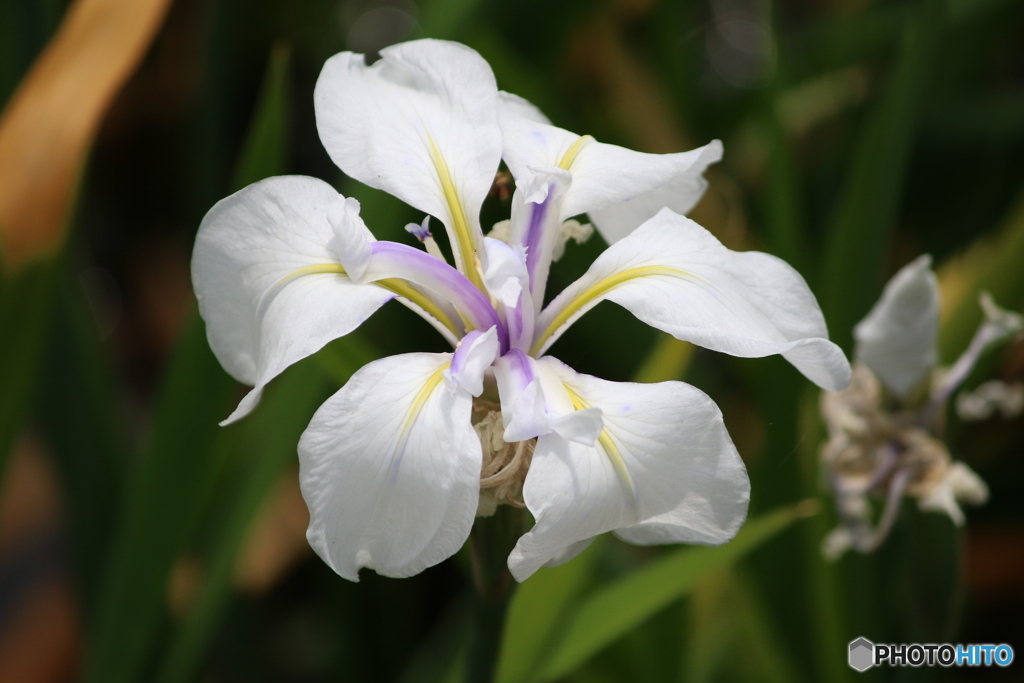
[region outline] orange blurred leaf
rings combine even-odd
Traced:
[[[109,104],[140,61],[162,21],[171,0],[76,0],[69,9],[59,30],[27,74],[0,119],[0,241],[6,266],[15,268],[35,256],[53,253],[61,243],[77,183],[87,153]]]

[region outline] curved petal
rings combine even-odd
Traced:
[[[479,286],[472,253],[481,249],[480,207],[490,188],[501,157],[501,133],[497,117],[497,89],[490,67],[474,50],[456,43],[425,39],[394,45],[381,50],[381,59],[368,67],[362,55],[343,51],[326,62],[313,92],[319,136],[332,159],[346,174],[370,186],[387,191],[411,205],[440,219],[448,230],[458,266]]]
[[[648,193],[599,210],[591,210],[588,216],[607,243],[611,244],[625,237],[646,221],[653,217],[663,208],[668,208],[681,215],[689,213],[705,193],[708,185],[703,175],[708,166],[722,159],[722,144],[716,140],[703,147],[684,153],[692,158],[692,164],[664,185]]]
[[[855,358],[869,367],[886,387],[902,397],[924,379],[937,363],[937,343],[939,304],[938,282],[931,268],[931,256],[923,255],[901,269],[887,284],[880,299],[853,331],[856,342]]]
[[[562,382],[576,405],[601,409],[605,427],[594,446],[570,442],[554,433],[539,438],[523,490],[525,501],[537,524],[519,540],[509,559],[509,568],[520,582],[546,563],[564,561],[595,535],[610,531],[635,544],[674,543],[722,544],[733,537],[745,519],[749,495],[749,481],[744,466],[724,426],[721,413],[711,399],[698,389],[678,381],[655,384],[615,383],[576,373],[555,359],[545,358],[538,363]]]
[[[588,445],[594,445],[603,427],[601,412],[598,408],[580,409],[576,407],[561,381],[541,363],[517,349],[512,349],[494,362],[493,370],[499,393],[504,430],[503,439],[509,443],[527,440],[553,432],[568,440]]]
[[[535,310],[539,310],[543,305],[547,280],[555,249],[561,236],[561,208],[563,200],[572,183],[572,176],[568,171],[556,167],[532,168],[529,176],[517,178],[517,188],[513,196],[510,222],[509,243],[522,247],[526,254],[526,266],[529,277],[529,285]]]
[[[380,359],[365,366],[319,409],[299,441],[300,483],[311,516],[306,538],[320,557],[340,575],[355,582],[362,566],[392,577],[408,577],[453,555],[468,538],[479,501],[479,481],[482,457],[480,443],[470,421],[472,399],[467,391],[449,389],[442,378],[452,354],[411,354]]]
[[[484,376],[487,369],[492,365],[501,349],[495,326],[485,332],[471,331],[461,340],[453,355],[449,366],[442,375],[450,389],[460,388],[476,398],[483,393]]]
[[[199,229],[192,257],[192,280],[211,347],[223,367],[239,381],[255,386],[225,423],[246,415],[257,404],[264,385],[291,364],[318,351],[327,343],[352,331],[396,294],[371,284],[354,284],[343,272],[331,245],[336,233],[327,219],[327,212],[340,195],[326,183],[309,177],[292,176],[272,178],[256,183],[218,202],[205,216]],[[352,229],[365,231],[367,238],[372,239],[360,220]]]
[[[676,337],[716,351],[742,357],[759,357],[780,353],[818,386],[837,391],[849,384],[851,367],[840,349],[828,340],[826,324],[814,296],[799,273],[777,257],[758,252],[733,252],[693,221],[665,209],[629,236],[612,246],[598,257],[584,276],[564,290],[539,316],[532,351],[538,356],[578,317],[604,299],[620,304],[644,322]]]
[[[716,140],[701,148],[677,154],[648,154],[598,142],[589,136],[580,136],[549,124],[533,106],[521,98],[502,92],[499,97],[499,112],[504,141],[503,157],[516,180],[528,178],[533,168],[556,167],[569,171],[573,182],[560,205],[558,223],[572,216],[587,213],[609,243],[616,241],[666,206],[687,212],[701,196],[706,186],[701,175],[707,166],[721,160],[722,144]],[[623,203],[627,204],[612,211],[608,208]]]

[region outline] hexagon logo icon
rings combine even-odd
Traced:
[[[874,650],[874,644],[861,636],[849,644],[849,657],[848,662],[850,667],[860,672],[862,672],[873,666]]]

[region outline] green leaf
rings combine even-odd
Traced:
[[[0,271],[0,478],[4,474],[11,447],[31,403],[36,385],[37,373],[50,322],[56,280],[62,260],[58,257],[49,257],[22,267],[17,273],[8,275]]]
[[[692,625],[690,629],[691,636],[684,656],[685,678],[689,683],[703,683],[718,680],[743,681],[774,681],[779,683],[801,680],[796,668],[779,638],[779,625],[772,623],[752,583],[743,572],[730,569],[720,572],[701,581],[695,589],[689,605]],[[734,657],[734,653],[743,650],[743,657]]]
[[[233,186],[236,190],[263,179],[284,172],[288,147],[289,113],[288,105],[290,92],[288,73],[290,58],[290,47],[285,44],[277,44],[272,49],[253,118],[248,129],[245,143],[235,169]]]
[[[854,151],[845,186],[831,227],[824,261],[822,303],[833,339],[847,350],[851,346],[853,326],[867,311],[880,293],[883,266],[891,232],[898,213],[907,163],[932,74],[938,60],[944,23],[945,0],[920,0],[906,24],[898,59],[882,95],[865,121]]]
[[[676,600],[687,594],[701,578],[729,566],[800,518],[816,512],[817,505],[800,504],[796,506],[773,512],[747,522],[735,539],[723,546],[680,549],[598,591],[583,602],[565,628],[564,635],[551,656],[544,664],[536,680],[551,681],[560,678]]]
[[[294,456],[298,440],[315,410],[326,397],[329,385],[323,373],[313,361],[306,361],[289,370],[267,393],[252,416],[242,424],[229,448],[244,459],[243,479],[228,493],[232,498],[227,520],[213,547],[196,601],[176,635],[156,680],[162,683],[193,680],[202,657],[223,616],[231,594],[231,584],[237,559],[253,520],[274,484]]]
[[[480,0],[432,0],[424,5],[421,23],[421,27],[425,35],[432,38],[452,39],[480,4]]]
[[[89,305],[77,280],[66,278],[59,296],[45,363],[42,369],[37,417],[59,476],[80,596],[87,615],[91,616],[103,561],[107,553],[123,482],[123,472],[127,463],[127,446],[115,396],[114,373],[100,341],[97,326],[89,311]]]
[[[189,541],[237,441],[254,420],[219,431],[217,423],[227,415],[234,382],[224,373],[210,350],[201,319],[195,314],[168,369],[149,449],[129,486],[126,502],[121,511],[121,522],[102,586],[85,680],[107,683],[138,680],[155,641],[163,607],[167,578],[173,561]],[[277,45],[270,56],[264,83],[235,174],[236,187],[282,172],[287,145],[287,70],[289,51]],[[175,666],[186,674],[221,606],[216,576],[193,630],[183,636]],[[263,468],[256,468],[236,507],[235,528],[247,526],[243,514],[260,501],[252,502],[275,463],[269,454]],[[262,444],[270,454],[279,454],[278,441],[264,434]]]
[[[587,586],[594,560],[602,541],[598,538],[592,546],[572,561],[557,567],[545,569],[537,573],[519,587],[511,603],[502,642],[496,677],[497,683],[522,683],[529,680],[554,640],[557,629],[566,619],[566,609]]]
[[[198,522],[199,514],[210,494],[223,460],[224,449],[214,447],[219,422],[228,412],[234,384],[221,368],[209,347],[203,323],[194,313],[165,373],[149,445],[130,478],[109,558],[100,588],[84,680],[97,683],[127,683],[138,679],[155,639],[164,607],[166,582],[172,562],[184,546]]]

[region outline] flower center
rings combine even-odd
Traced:
[[[521,507],[525,506],[522,500],[522,488],[529,468],[537,439],[508,443],[502,437],[504,426],[500,409],[489,401],[476,399],[473,406],[473,426],[480,440],[482,449],[482,463],[480,485],[480,498],[477,514],[478,518],[494,515],[498,505],[505,504]]]

